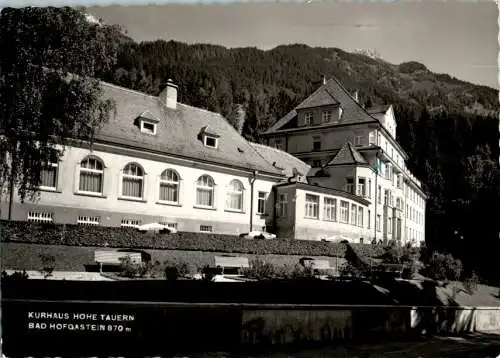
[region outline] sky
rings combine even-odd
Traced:
[[[498,88],[498,6],[492,1],[465,2],[453,0],[445,1],[355,2],[351,1],[333,2],[308,0],[302,3],[280,2],[255,2],[235,3],[144,5],[88,7],[88,12],[110,24],[121,24],[127,31],[128,35],[137,41],[150,41],[159,39],[174,40],[189,43],[208,43],[231,47],[254,47],[270,49],[282,44],[299,43],[311,46],[336,47],[344,50],[369,49],[376,51],[383,59],[396,64],[407,61],[417,61],[423,63],[431,70],[438,73],[446,73],[466,81]]]

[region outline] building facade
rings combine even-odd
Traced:
[[[249,143],[219,114],[177,102],[177,88],[170,80],[159,96],[152,96],[102,82],[104,96],[114,101],[115,109],[110,119],[97,133],[93,145],[73,141],[65,150],[61,160],[43,170],[40,200],[23,203],[14,195],[11,219],[74,224],[134,227],[151,222],[159,222],[182,231],[230,234],[235,235],[253,230],[274,231],[279,237],[312,240],[345,240],[367,242],[375,240],[423,241],[425,237],[425,196],[418,182],[405,166],[406,155],[395,139],[396,127],[392,106],[365,110],[336,80],[329,80],[265,133],[267,145]],[[1,214],[4,219],[8,217],[9,203],[4,196]]]
[[[366,201],[367,205],[363,223],[363,236],[376,241],[396,240],[403,243],[409,242],[417,244],[425,240],[425,214],[426,196],[419,182],[406,166],[407,155],[396,139],[396,122],[392,106],[383,106],[366,109],[358,103],[357,93],[352,94],[334,79],[323,82],[322,86],[281,119],[264,134],[268,145],[284,150],[302,160],[311,166],[306,179],[309,184],[347,192]],[[319,200],[319,211],[325,218],[325,203]],[[322,222],[321,227],[327,227]]]

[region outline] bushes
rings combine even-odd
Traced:
[[[474,272],[469,276],[464,279],[463,284],[463,285],[466,291],[471,295],[476,292],[477,289],[480,282],[479,276]]]
[[[40,258],[42,263],[42,268],[41,266],[40,272],[42,272],[44,276],[44,278],[47,278],[51,276],[55,268],[55,257],[51,255],[44,254],[40,254]]]
[[[431,278],[436,280],[449,281],[456,281],[460,279],[462,272],[463,267],[461,262],[459,259],[455,259],[451,254],[445,254],[437,252],[433,252],[429,260],[426,270],[426,274]]]
[[[18,271],[14,272],[13,273],[9,275],[6,271],[2,271],[1,276],[1,281],[5,281],[7,280],[11,281],[26,280],[30,277],[24,269],[22,272]]]
[[[243,274],[248,278],[259,280],[286,279],[310,279],[315,278],[315,273],[313,268],[309,265],[299,265],[301,264],[277,266],[259,259],[255,259],[250,262],[250,267],[244,270],[243,269]]]
[[[264,255],[271,254],[313,256],[343,257],[347,246],[341,243],[333,243],[291,239],[255,240],[243,239],[235,236],[184,232],[172,234],[141,233],[132,228],[124,228],[93,226],[43,224],[24,222],[10,222],[2,221],[7,242],[17,242],[56,245],[132,248],[139,249],[159,249],[182,250],[235,253]],[[363,255],[373,257],[380,256],[383,251],[379,245],[351,244]]]
[[[272,279],[276,278],[278,273],[275,266],[270,263],[264,261],[260,259],[255,259],[250,262],[250,267],[243,270],[243,275],[249,278],[254,279],[261,280]]]

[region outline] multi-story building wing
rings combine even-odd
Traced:
[[[219,114],[182,104],[177,101],[177,87],[170,81],[158,97],[148,95],[102,82],[105,97],[114,100],[116,107],[110,119],[97,133],[92,147],[75,141],[66,147],[62,160],[46,169],[42,176],[41,195],[38,201],[21,203],[16,195],[12,208],[12,219],[75,224],[117,226],[136,226],[152,222],[160,222],[184,231],[198,231],[231,234],[248,231],[251,227],[255,230],[262,230],[269,218],[257,212],[262,200],[269,201],[273,186],[286,178],[283,170],[275,167],[265,159]],[[8,198],[3,197],[2,218],[8,215]]]
[[[93,225],[134,227],[151,222],[159,222],[183,231],[234,234],[263,229],[275,232],[279,237],[312,240],[342,240],[369,242],[387,239],[419,242],[425,240],[425,196],[418,182],[405,166],[406,154],[395,140],[396,124],[391,106],[365,110],[336,80],[329,80],[264,134],[269,145],[249,143],[219,114],[177,102],[177,88],[170,80],[157,97],[102,82],[105,97],[113,100],[116,106],[110,120],[97,131],[93,146],[75,140],[66,147],[62,159],[43,169],[39,201],[22,203],[15,194],[10,217],[15,220]],[[3,196],[1,218],[7,218],[9,211],[8,197]]]
[[[406,167],[407,154],[396,140],[396,122],[393,109],[391,105],[365,109],[358,101],[357,91],[353,95],[334,79],[330,79],[295,108],[282,118],[264,134],[268,145],[284,150],[309,164],[312,168],[307,177],[307,183],[330,189],[341,190],[367,201],[366,228],[371,234],[362,235],[373,240],[392,240],[420,243],[425,240],[425,204],[426,196],[422,189],[421,184]],[[327,229],[323,223],[315,228],[317,234]],[[309,236],[316,235],[311,231]]]

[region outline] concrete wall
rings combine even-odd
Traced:
[[[500,307],[413,307],[410,312],[412,329],[418,333],[452,333],[456,334],[474,332],[496,332],[500,331]]]
[[[21,204],[16,196],[12,218],[16,220],[26,220],[28,210],[46,210],[54,213],[54,223],[76,223],[78,215],[99,216],[101,225],[114,226],[120,225],[122,219],[143,220],[143,223],[158,219],[162,221],[176,223],[181,230],[190,231],[199,231],[201,225],[212,225],[215,233],[236,234],[248,230],[250,219],[250,173],[231,171],[212,166],[210,170],[192,162],[184,165],[171,162],[164,162],[95,150],[91,152],[82,148],[68,147],[59,166],[58,184],[55,191],[43,191],[38,202],[28,202]],[[90,196],[78,192],[79,164],[90,153],[104,162],[104,188],[101,196]],[[121,197],[121,172],[125,165],[132,162],[138,163],[145,171],[143,197],[139,200],[132,200]],[[175,204],[159,203],[159,178],[164,169],[173,169],[180,175],[179,203]],[[203,174],[211,175],[215,183],[215,206],[207,209],[196,207],[196,181]],[[239,212],[230,211],[226,207],[226,189],[233,178],[238,180],[244,185],[243,202],[243,210]],[[267,224],[268,216],[256,215],[258,191],[270,193],[275,182],[259,178],[254,182],[253,229],[260,229]],[[1,217],[5,218],[7,214],[7,200],[4,195]]]
[[[342,340],[348,340],[352,338],[352,316],[350,310],[284,310],[277,309],[273,310],[261,310],[243,311],[242,324],[242,345],[251,345],[268,344],[275,345],[297,343],[297,341],[319,341]]]

